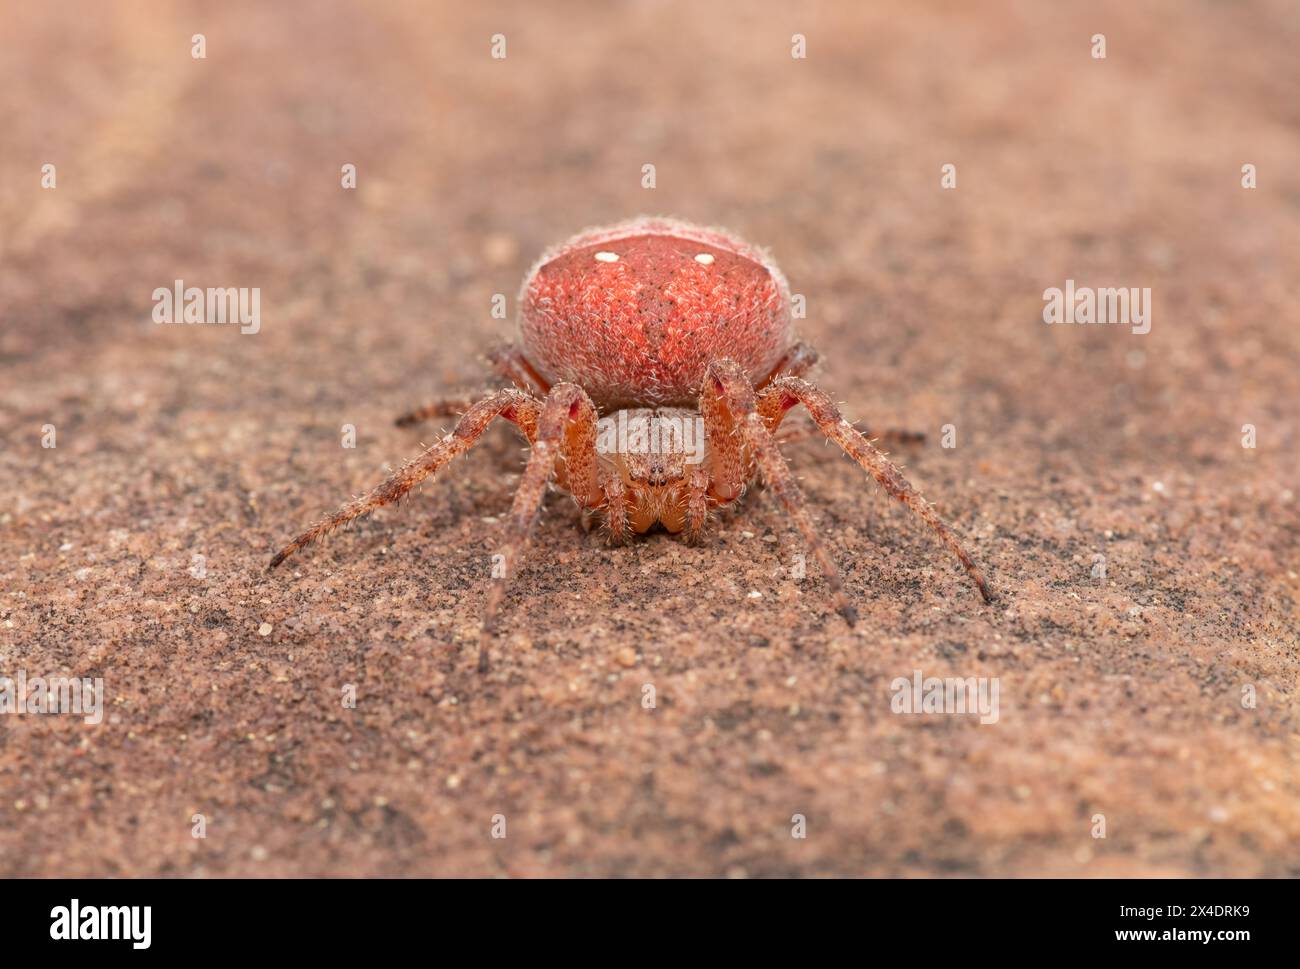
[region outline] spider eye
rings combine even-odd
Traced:
[[[600,262],[609,263],[618,262],[619,256],[617,253],[606,251],[600,251],[595,254],[594,258]]]
[[[695,261],[703,265],[711,265],[714,261],[714,255],[707,253],[701,253],[694,257]]]

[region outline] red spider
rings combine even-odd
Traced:
[[[453,430],[369,494],[350,502],[285,546],[270,562],[270,568],[340,525],[401,498],[414,486],[471,447],[498,416],[519,426],[532,448],[511,508],[503,546],[484,610],[479,666],[484,671],[506,585],[527,545],[547,482],[552,479],[584,509],[602,512],[612,543],[660,524],[694,543],[701,540],[712,509],[734,503],[760,474],[819,561],[840,612],[851,626],[855,618],[835,565],[816,533],[802,496],[773,436],[788,409],[802,403],[823,434],[855,459],[883,488],[926,521],[962,563],[987,603],[993,599],[984,577],[947,525],[882,453],[844,418],[824,393],[801,378],[818,359],[812,347],[794,340],[788,283],[766,253],[726,232],[662,218],[641,218],[610,227],[585,231],[545,254],[527,275],[520,294],[519,347],[506,345],[488,355],[495,370],[514,384],[477,402],[439,401],[398,419],[399,426],[463,412]],[[693,426],[704,434],[691,445]]]

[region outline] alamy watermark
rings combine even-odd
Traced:
[[[686,415],[629,415],[627,411],[620,411],[617,415],[601,418],[597,423],[596,451],[603,454],[684,454],[686,464],[698,464],[703,461],[705,450],[705,431],[703,417]]]
[[[87,941],[119,940],[131,942],[134,950],[148,949],[151,944],[151,906],[104,906],[82,905],[79,899],[73,897],[69,905],[53,907],[50,912],[51,924],[49,933],[51,940]]]
[[[1142,335],[1150,332],[1152,308],[1151,288],[1108,288],[1076,287],[1073,279],[1067,279],[1064,289],[1053,287],[1046,289],[1043,294],[1045,305],[1042,316],[1044,323],[1115,324],[1131,326],[1133,334]]]
[[[891,709],[895,714],[908,714],[979,715],[980,723],[987,725],[997,723],[999,719],[999,702],[1000,680],[996,677],[923,677],[922,670],[914,670],[911,679],[901,676],[894,679],[890,686],[892,692]]]
[[[15,676],[0,676],[0,714],[68,714],[82,716],[87,724],[98,725],[103,721],[103,678],[54,676],[29,678],[25,670],[19,670]]]
[[[260,329],[260,288],[209,287],[205,290],[198,287],[185,287],[183,280],[176,279],[173,288],[158,287],[151,293],[154,304],[152,318],[155,323],[214,324],[220,325],[238,323],[242,334],[256,334]]]

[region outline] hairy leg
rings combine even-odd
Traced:
[[[985,602],[992,602],[992,595],[982,574],[949,527],[912,486],[893,463],[847,421],[842,418],[834,404],[826,394],[805,381],[795,377],[781,377],[761,392],[761,407],[770,413],[776,409],[784,411],[800,403],[805,407],[824,435],[838,444],[891,495],[901,501],[926,522],[957,557],[978,588]]]
[[[549,388],[545,382],[531,367],[520,351],[511,344],[503,344],[489,350],[487,357],[492,370],[509,381],[517,388],[536,397],[544,397]],[[462,395],[436,400],[398,417],[394,423],[400,427],[410,426],[435,417],[459,416],[467,411],[476,398]]]
[[[606,522],[609,532],[610,543],[616,545],[624,544],[628,539],[630,534],[628,520],[625,486],[619,474],[610,472],[602,475],[601,484],[603,495]]]
[[[687,475],[686,494],[686,506],[684,538],[688,544],[699,544],[703,537],[708,517],[708,499],[709,477],[708,470],[704,464],[696,464]]]
[[[733,417],[748,451],[768,487],[774,492],[785,511],[820,564],[830,586],[837,609],[851,627],[856,622],[856,613],[847,600],[839,572],[821,540],[809,514],[799,488],[757,408],[754,390],[743,370],[734,361],[723,359],[711,363],[706,373],[705,386],[701,401],[702,412],[709,397],[717,398]],[[709,429],[709,418],[706,413],[706,435]]]
[[[871,441],[900,446],[922,443],[927,439],[924,432],[889,429],[878,431],[863,429],[859,431]],[[779,444],[795,443],[814,438],[825,441],[826,439],[820,427],[813,423],[802,422],[797,425],[783,427],[773,435]],[[771,403],[772,397],[765,398],[760,395],[759,404],[770,431],[775,430],[764,409],[764,405]]]
[[[435,417],[447,417],[463,415],[473,404],[473,398],[467,397],[451,397],[437,400],[429,403],[417,409],[400,416],[394,422],[396,426],[401,427],[411,426]]]
[[[563,459],[569,490],[582,503],[592,503],[604,494],[599,478],[595,447],[597,413],[587,394],[574,384],[561,383],[555,386],[542,404],[530,455],[507,518],[505,539],[498,552],[500,567],[493,570],[493,580],[485,603],[478,666],[480,672],[486,672],[489,662],[489,645],[496,632],[498,615],[508,583],[513,576],[520,556],[526,550],[544,492],[559,459]]]
[[[757,406],[766,426],[780,443],[792,443],[815,437],[824,437],[821,428],[815,424],[799,424],[778,432],[783,420],[793,405],[787,395],[772,393],[770,384],[759,389],[757,395]],[[876,431],[863,429],[859,432],[871,440],[877,440],[893,444],[912,444],[924,442],[926,435],[921,432],[891,429]],[[774,383],[785,377],[799,375],[787,373],[776,379]]]
[[[495,346],[487,352],[487,358],[493,370],[500,375],[512,381],[517,387],[538,397],[544,397],[551,389],[548,383],[537,373],[518,348],[509,342]]]
[[[792,347],[765,378],[757,383],[760,388],[768,384],[778,377],[783,375],[802,376],[811,370],[819,360],[819,354],[810,344],[800,341]]]
[[[707,456],[710,495],[721,504],[727,504],[737,500],[744,494],[751,472],[742,443],[742,435],[733,416],[719,393],[714,391],[707,377],[706,385],[701,394],[699,405],[706,432]]]
[[[493,394],[468,408],[452,431],[389,477],[385,482],[369,493],[345,504],[335,513],[319,522],[295,539],[274,556],[267,568],[273,569],[294,553],[344,524],[377,508],[398,501],[420,482],[472,446],[496,417],[502,417],[524,426],[535,423],[539,403],[520,390],[508,389]]]

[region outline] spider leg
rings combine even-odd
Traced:
[[[606,521],[609,531],[609,540],[611,544],[620,545],[626,542],[629,536],[626,496],[626,489],[621,477],[615,473],[609,473],[603,476],[601,484],[603,495]]]
[[[539,375],[517,347],[509,343],[504,343],[494,347],[488,351],[487,358],[493,370],[511,381],[517,387],[538,397],[544,397],[551,389],[546,380]]]
[[[841,417],[834,404],[826,394],[798,377],[780,377],[761,392],[760,408],[769,414],[790,409],[797,403],[802,403],[824,435],[835,442],[847,453],[891,495],[901,501],[926,522],[957,557],[978,588],[985,602],[991,602],[993,597],[983,575],[949,527],[907,480],[896,466],[861,433]]]
[[[700,409],[705,412],[706,434],[709,427],[709,413],[718,414],[717,408],[706,405],[710,398],[720,402],[733,418],[742,438],[764,481],[772,490],[820,564],[830,586],[837,609],[851,627],[856,622],[856,612],[847,600],[840,574],[815,528],[797,484],[757,408],[754,390],[742,368],[730,359],[721,359],[709,364]]]
[[[500,569],[494,569],[493,580],[485,603],[478,666],[479,672],[486,672],[489,664],[489,645],[496,632],[498,615],[508,583],[513,576],[519,558],[527,547],[545,489],[556,468],[557,459],[562,459],[568,489],[580,503],[590,507],[602,501],[605,492],[599,479],[595,447],[597,423],[597,413],[590,399],[582,389],[572,384],[562,383],[555,386],[542,404],[530,455],[507,518],[505,540],[498,553]]]
[[[389,477],[385,482],[367,494],[343,505],[337,512],[317,523],[278,552],[270,562],[268,569],[273,569],[294,553],[342,525],[379,507],[398,501],[416,485],[472,446],[496,417],[504,417],[520,425],[526,432],[535,424],[538,402],[519,390],[507,389],[493,394],[468,408],[452,431]]]
[[[686,508],[684,538],[688,544],[698,544],[702,539],[708,516],[708,490],[709,484],[708,471],[702,463],[692,469],[687,478],[686,493]]]
[[[467,412],[474,402],[474,398],[464,397],[448,397],[431,402],[396,418],[394,422],[396,426],[401,427],[411,426],[434,417],[442,417],[459,416]]]
[[[542,397],[549,391],[548,385],[533,369],[518,349],[509,343],[496,346],[488,352],[487,357],[492,370],[509,381],[517,388],[533,396]],[[403,427],[413,425],[434,417],[458,416],[466,412],[475,402],[475,397],[454,396],[433,401],[398,417],[395,421],[396,426]]]
[[[800,422],[794,426],[788,426],[782,431],[777,431],[794,402],[785,395],[772,392],[770,384],[758,389],[757,407],[769,431],[773,433],[779,443],[792,443],[815,437],[825,437],[820,426],[815,423]],[[895,444],[913,444],[923,442],[927,436],[922,432],[889,429],[878,431],[861,430],[862,434],[871,440],[878,440]],[[778,378],[776,382],[796,374],[787,373]]]
[[[919,444],[927,440],[924,432],[890,429],[875,431],[863,429],[859,431],[871,441],[897,445]],[[787,426],[773,434],[779,444],[796,443],[815,438],[825,441],[825,436],[820,428],[814,423],[800,423],[796,426]],[[772,401],[773,397],[763,398],[760,392],[759,405],[762,412],[764,405]],[[764,410],[765,422],[769,427],[769,431],[774,429]]]
[[[760,389],[782,375],[802,376],[811,370],[819,360],[819,353],[809,344],[801,341],[796,343],[782,358],[768,375],[757,384]]]
[[[699,405],[705,428],[709,477],[709,494],[721,505],[727,505],[738,500],[745,491],[750,475],[742,444],[742,435],[737,425],[737,420],[728,408],[721,394],[713,390],[711,381],[706,378],[705,387],[701,394]]]

